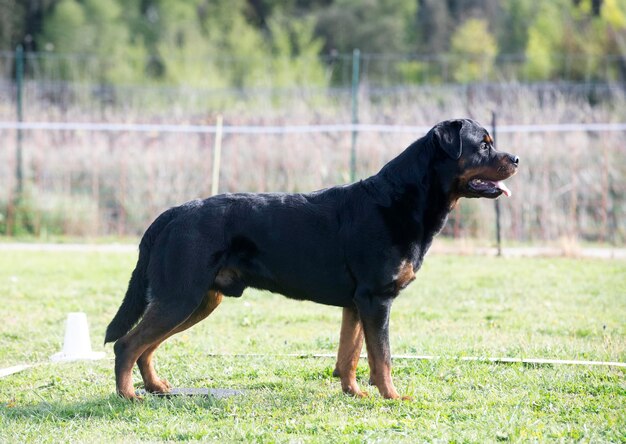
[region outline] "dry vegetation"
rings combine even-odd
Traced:
[[[27,178],[26,223],[35,234],[58,233],[89,235],[140,233],[149,221],[165,208],[194,198],[208,196],[211,186],[213,134],[192,134],[66,131],[26,131],[24,135],[25,167]],[[626,202],[626,155],[623,132],[575,132],[559,133],[497,133],[498,146],[522,157],[521,172],[509,182],[514,197],[502,201],[504,236],[521,241],[545,241],[563,238],[622,243],[626,236],[624,209]],[[331,92],[315,90],[274,93],[267,91],[216,93],[212,91],[135,89],[117,90],[115,102],[95,107],[93,92],[86,87],[59,97],[48,97],[45,84],[27,87],[26,121],[62,121],[214,124],[217,110],[224,110],[225,125],[271,125],[343,123],[350,122],[350,97],[344,90]],[[359,119],[362,123],[429,126],[447,118],[469,116],[488,126],[495,110],[499,125],[558,123],[623,122],[626,108],[623,90],[608,87],[505,86],[429,87],[376,90],[361,88]],[[349,181],[350,133],[344,133],[224,136],[220,192],[253,191],[307,191]],[[387,134],[364,132],[358,135],[358,178],[374,173],[387,161],[422,134]],[[493,233],[493,205],[489,202],[466,201],[454,212],[446,230],[452,235],[490,238]],[[6,149],[0,152],[0,202],[4,215],[15,186],[15,130],[0,130]],[[11,104],[7,100],[0,110],[2,120],[13,120]]]

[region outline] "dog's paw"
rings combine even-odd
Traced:
[[[165,379],[161,379],[159,380],[144,384],[146,392],[160,394],[166,393],[170,392],[172,387],[170,383]]]
[[[356,389],[352,388],[348,388],[346,389],[342,389],[344,394],[358,398],[364,398],[369,396],[368,392],[361,390],[357,388]]]
[[[144,400],[143,396],[137,394],[134,390],[130,391],[119,391],[118,389],[117,394],[118,396],[132,402],[140,402]]]

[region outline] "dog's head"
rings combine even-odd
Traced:
[[[445,121],[438,124],[431,130],[431,137],[436,148],[441,150],[436,168],[439,174],[442,185],[454,201],[461,197],[472,198],[484,197],[489,198],[496,198],[502,194],[510,196],[511,192],[503,181],[516,173],[519,162],[518,157],[508,153],[497,151],[494,146],[493,140],[487,130],[474,121],[467,119]]]

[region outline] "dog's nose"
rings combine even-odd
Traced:
[[[509,158],[512,163],[516,166],[518,166],[519,162],[519,157],[514,155],[509,155]]]

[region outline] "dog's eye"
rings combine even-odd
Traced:
[[[480,149],[481,151],[485,151],[489,150],[489,145],[487,143],[483,142],[482,144],[481,142]]]

